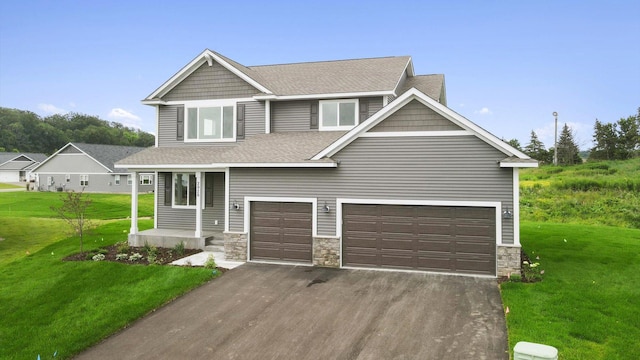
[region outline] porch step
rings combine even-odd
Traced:
[[[205,245],[204,250],[205,251],[216,252],[220,252],[224,253],[224,245],[222,244],[218,245],[218,244],[214,245]]]
[[[205,240],[205,247],[210,246],[224,246],[224,239],[222,234],[214,234],[216,235],[208,236]]]

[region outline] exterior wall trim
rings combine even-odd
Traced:
[[[538,163],[536,162],[504,162],[500,161],[500,167],[503,168],[534,168],[538,167]]]
[[[519,205],[519,168],[513,168],[513,236],[514,246],[520,246],[520,225],[519,220],[520,216]]]
[[[312,238],[318,237],[317,230],[317,198],[289,197],[259,197],[251,196],[244,198],[244,231],[247,235],[247,260],[251,259],[250,254],[250,206],[251,202],[261,201],[268,202],[289,202],[310,203],[312,206]],[[313,253],[312,258],[313,260]]]
[[[255,100],[295,100],[316,99],[321,98],[325,99],[346,98],[372,97],[377,96],[394,95],[394,91],[374,91],[370,92],[361,92],[339,93],[326,93],[316,94],[294,95],[257,95],[252,98]]]
[[[452,136],[473,136],[474,134],[469,131],[465,130],[451,130],[449,131],[408,131],[386,132],[367,132],[360,135],[360,137],[367,137],[371,138],[378,137],[429,137]]]

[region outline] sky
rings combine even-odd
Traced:
[[[613,122],[637,113],[640,101],[640,1],[554,1],[548,0],[526,1],[377,1],[187,1],[141,0],[84,1],[6,0],[0,2],[0,106],[32,111],[43,117],[58,113],[83,113],[155,133],[155,109],[140,102],[206,48],[216,51],[246,66],[374,57],[411,55],[416,74],[444,74],[449,107],[500,138],[518,139],[523,146],[528,143],[533,129],[548,148],[554,145],[554,112],[558,113],[559,129],[565,122],[571,127],[581,149],[590,148],[595,118],[603,122]]]

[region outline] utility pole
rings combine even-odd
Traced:
[[[557,119],[558,114],[557,112],[553,112],[552,116],[553,115],[555,119],[555,125],[554,144],[554,155],[553,162],[554,166],[557,166],[558,163],[557,158],[558,154],[557,141],[557,125],[558,117]]]

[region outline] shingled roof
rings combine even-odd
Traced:
[[[216,61],[256,88],[256,98],[290,98],[310,96],[328,96],[335,97],[341,94],[378,95],[399,95],[413,86],[439,101],[444,84],[444,77],[440,75],[414,76],[411,56],[399,56],[310,62],[270,65],[248,66],[243,65],[216,52],[207,49],[142,101],[148,104],[162,103],[162,97],[204,63]],[[407,80],[400,90],[397,86],[406,73]]]
[[[183,167],[188,166],[218,166],[231,167],[235,164],[240,167],[262,164],[271,164],[268,166],[286,166],[292,164],[306,164],[310,166],[317,164],[325,165],[334,163],[332,159],[308,160],[346,133],[342,131],[328,131],[324,132],[308,131],[306,132],[293,132],[262,134],[253,136],[235,146],[219,147],[204,146],[192,147],[170,147],[148,148],[116,163],[118,168],[127,168],[167,166]]]

